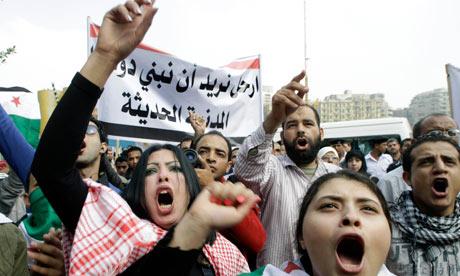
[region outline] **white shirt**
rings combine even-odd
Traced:
[[[386,171],[388,167],[393,161],[392,157],[388,154],[381,154],[378,160],[374,159],[375,158],[371,156],[371,153],[368,153],[365,157],[367,168],[368,175],[369,173],[371,177],[376,177],[380,180],[386,173]]]
[[[388,204],[395,204],[402,192],[407,190],[411,190],[411,188],[403,179],[403,168],[404,167],[400,166],[393,170],[380,179],[377,185],[380,189],[386,200]]]

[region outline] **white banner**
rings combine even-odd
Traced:
[[[105,123],[108,133],[114,136],[173,141],[179,141],[185,134],[193,135],[193,130],[188,120],[188,111],[194,111],[203,116],[206,121],[207,131],[217,130],[227,137],[240,141],[261,125],[263,118],[263,109],[260,79],[260,62],[259,55],[236,60],[218,69],[211,69],[188,62],[145,45],[141,43],[127,58],[120,62],[106,84],[104,92],[98,104],[99,119]],[[92,51],[96,45],[98,27],[89,22],[88,52]]]
[[[449,91],[451,107],[452,115],[458,126],[459,124],[460,126],[460,69],[450,64],[446,64],[446,70],[447,74]]]

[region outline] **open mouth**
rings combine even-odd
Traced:
[[[173,197],[170,191],[168,190],[163,190],[159,192],[157,199],[160,208],[164,209],[168,209],[172,207],[173,199]]]
[[[305,147],[308,143],[307,139],[305,138],[301,138],[303,137],[297,139],[297,145],[299,145],[301,147]]]
[[[434,191],[435,195],[442,196],[446,194],[447,192],[448,184],[448,180],[444,178],[437,178],[433,181],[432,186],[432,190]]]
[[[363,264],[364,248],[364,242],[360,236],[354,235],[349,235],[343,237],[339,242],[336,251],[338,262],[341,268],[345,271],[351,273],[359,272],[362,268]]]

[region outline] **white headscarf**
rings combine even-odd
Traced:
[[[327,146],[328,147],[324,147],[320,149],[317,155],[317,156],[320,160],[326,153],[331,152],[333,153],[335,157],[339,158],[339,156],[337,152],[333,147]]]

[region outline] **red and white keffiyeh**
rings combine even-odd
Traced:
[[[133,263],[151,250],[163,238],[167,231],[149,221],[138,218],[133,212],[127,203],[116,193],[109,188],[88,179],[84,181],[88,186],[88,195],[84,204],[74,236],[64,229],[63,245],[65,257],[66,269],[69,275],[115,275],[121,273]],[[249,271],[249,267],[243,255],[233,244],[217,233],[216,239],[212,246],[206,244],[203,248],[203,253],[212,265],[216,275],[236,275],[240,273]]]

